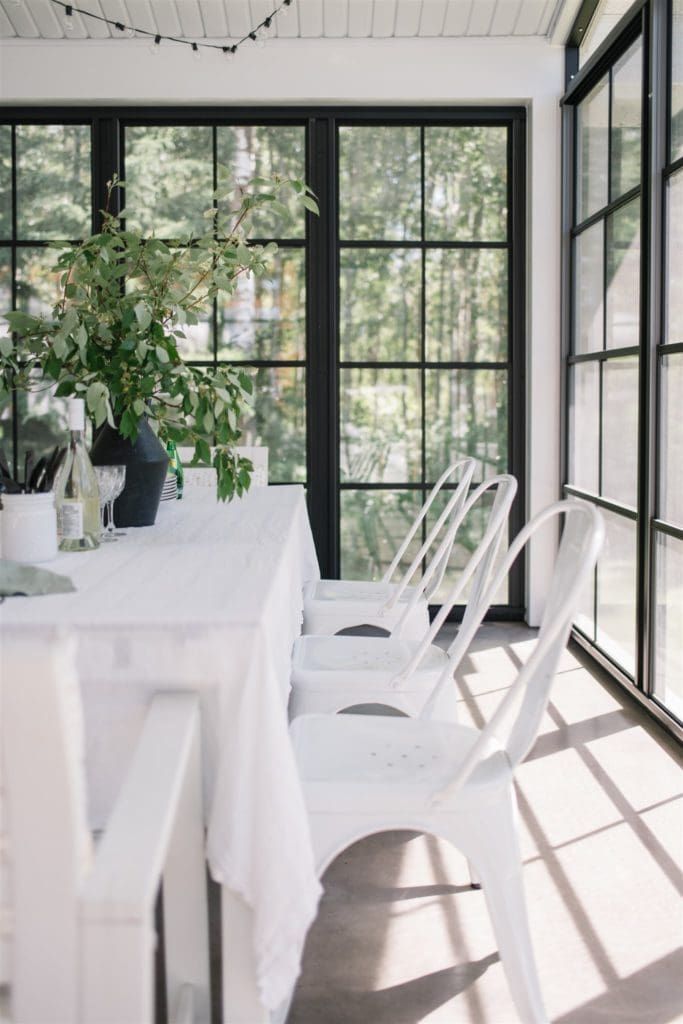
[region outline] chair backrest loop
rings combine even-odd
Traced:
[[[425,557],[432,547],[445,524],[454,515],[458,523],[462,521],[462,510],[468,495],[474,467],[474,459],[463,460],[461,478],[445,507],[395,589],[386,603],[383,610],[391,610],[396,606]],[[410,603],[411,610],[423,594],[428,598],[440,584],[443,577],[454,541],[456,530],[451,526],[447,531],[427,566],[419,582],[415,584],[414,591]]]
[[[490,479],[479,485],[469,497],[449,529],[455,537],[462,523],[492,489],[496,489],[484,533],[447,596],[439,612],[409,662],[393,682],[396,687],[411,675],[418,667],[468,583],[472,579],[472,591],[467,602],[465,616],[462,626],[474,633],[489,606],[483,603],[488,593],[486,584],[491,574],[497,553],[506,530],[511,506],[517,491],[517,481],[512,475],[504,474]],[[452,649],[454,645],[448,651],[451,664],[450,676],[454,668]]]
[[[402,541],[391,563],[382,578],[382,582],[388,583],[393,576],[404,554],[436,497],[450,477],[452,477],[458,469],[462,469],[461,484],[467,476],[467,486],[469,487],[475,467],[474,459],[464,458],[451,463],[438,479]],[[445,509],[432,533],[436,537],[448,514]],[[417,565],[423,556],[424,552],[418,559]]]
[[[565,522],[549,591],[546,610],[534,650],[475,742],[453,778],[433,794],[432,801],[437,803],[457,792],[492,748],[503,749],[513,770],[525,756],[533,743],[546,707],[550,688],[561,653],[566,643],[581,593],[596,563],[605,535],[604,521],[598,509],[588,503],[572,499],[556,502],[535,516],[517,535],[500,567],[488,585],[488,594],[492,598],[506,577],[511,567],[533,534],[550,519],[564,515]]]

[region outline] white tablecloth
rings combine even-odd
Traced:
[[[154,691],[175,688],[199,690],[201,697],[208,858],[213,878],[242,894],[254,910],[254,947],[261,1000],[267,1008],[276,1008],[289,993],[298,974],[305,934],[316,912],[320,889],[315,871],[305,809],[288,736],[286,709],[292,644],[302,625],[302,584],[319,573],[301,487],[256,488],[244,498],[224,506],[205,488],[189,489],[183,501],[162,503],[155,527],[135,530],[94,552],[63,554],[44,567],[72,577],[77,593],[8,600],[0,607],[0,630],[25,631],[32,641],[64,628],[78,635],[79,667],[86,726],[86,755],[91,822],[94,828],[104,825],[141,727],[146,707]]]

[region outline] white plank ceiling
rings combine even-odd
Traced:
[[[361,38],[547,36],[564,0],[293,0],[291,7],[280,11],[273,21],[270,34],[276,38]],[[42,38],[47,39],[120,37],[123,33],[107,23],[77,12],[86,11],[145,31],[197,40],[233,41],[243,38],[281,4],[281,0],[72,0],[74,11],[67,34],[64,8],[51,0],[0,0],[0,37]]]

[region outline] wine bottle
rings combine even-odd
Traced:
[[[60,550],[67,551],[91,550],[99,546],[100,521],[99,512],[99,493],[96,475],[86,448],[84,435],[85,421],[83,399],[73,398],[68,402],[70,437],[69,446],[59,472],[55,486],[55,500],[57,511],[57,526]]]

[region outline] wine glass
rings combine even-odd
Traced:
[[[113,465],[108,467],[111,472],[111,488],[107,505],[108,514],[107,519],[107,533],[108,539],[115,539],[116,536],[125,536],[125,532],[115,530],[113,507],[115,499],[119,497],[125,487],[126,465]]]
[[[100,512],[101,528],[100,541],[107,541],[116,540],[117,535],[126,535],[115,531],[113,516],[113,502],[120,495],[125,483],[125,473],[126,467],[122,465],[104,465],[94,467],[97,478],[100,497]]]
[[[97,480],[99,493],[100,521],[100,541],[105,541],[110,539],[105,526],[105,510],[108,504],[113,485],[113,476],[111,472],[112,466],[93,466]]]

